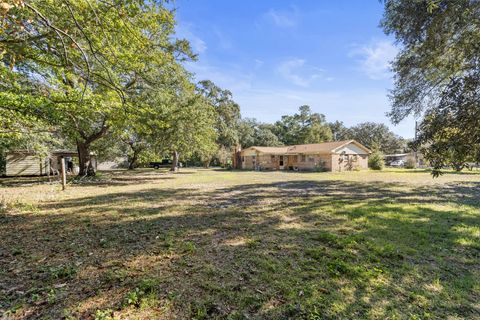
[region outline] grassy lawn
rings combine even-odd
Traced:
[[[35,178],[0,180],[0,199],[4,199],[0,214],[0,318],[11,319],[282,319],[315,319],[336,318],[353,319],[480,319],[480,173],[450,174],[433,180],[428,172],[395,170],[380,172],[320,173],[244,172],[186,169],[177,174],[151,170],[105,173],[94,181],[70,184],[67,191],[61,192],[58,184]]]

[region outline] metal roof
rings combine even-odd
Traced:
[[[78,157],[78,152],[74,150],[54,150],[47,153],[54,156],[61,156]],[[13,154],[21,154],[34,155],[39,154],[36,152],[31,150],[23,149],[16,149],[18,150],[13,150],[6,153]],[[90,151],[90,155],[93,156],[96,154]]]

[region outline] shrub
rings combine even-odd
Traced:
[[[316,172],[324,172],[328,171],[326,167],[326,165],[325,161],[320,161],[319,163],[315,165],[314,170]]]
[[[154,306],[157,302],[156,298],[156,294],[158,285],[158,281],[155,279],[143,279],[135,289],[127,293],[124,298],[123,306],[143,307]]]
[[[73,279],[77,272],[77,270],[74,266],[68,265],[58,265],[60,266],[56,266],[48,267],[48,269],[49,275],[51,279]]]
[[[412,157],[408,157],[405,162],[404,167],[404,168],[408,169],[412,169],[416,168],[416,163],[414,158]]]
[[[138,288],[134,288],[136,289],[127,293],[124,299],[124,305],[127,306],[133,306],[138,307],[140,304],[141,297],[145,294]]]
[[[370,168],[374,170],[382,170],[384,166],[384,164],[383,155],[379,152],[373,152],[370,156],[368,162],[369,169]]]
[[[112,315],[113,315],[113,311],[110,309],[106,309],[108,310],[98,310],[95,312],[94,319],[97,320],[112,320],[114,319]]]

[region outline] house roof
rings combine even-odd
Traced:
[[[254,146],[246,149],[253,149],[257,151],[262,153],[275,154],[287,154],[310,153],[335,153],[338,149],[351,143],[355,144],[355,145],[368,153],[372,152],[370,150],[361,144],[354,140],[343,140],[345,141],[323,142],[325,143],[296,145],[280,147],[268,147]]]
[[[244,150],[253,149],[261,153],[276,154],[284,154],[288,152],[288,146],[280,147],[267,147],[257,146],[253,146]]]

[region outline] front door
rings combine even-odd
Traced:
[[[280,155],[279,158],[279,169],[282,170],[284,169],[284,156]]]

